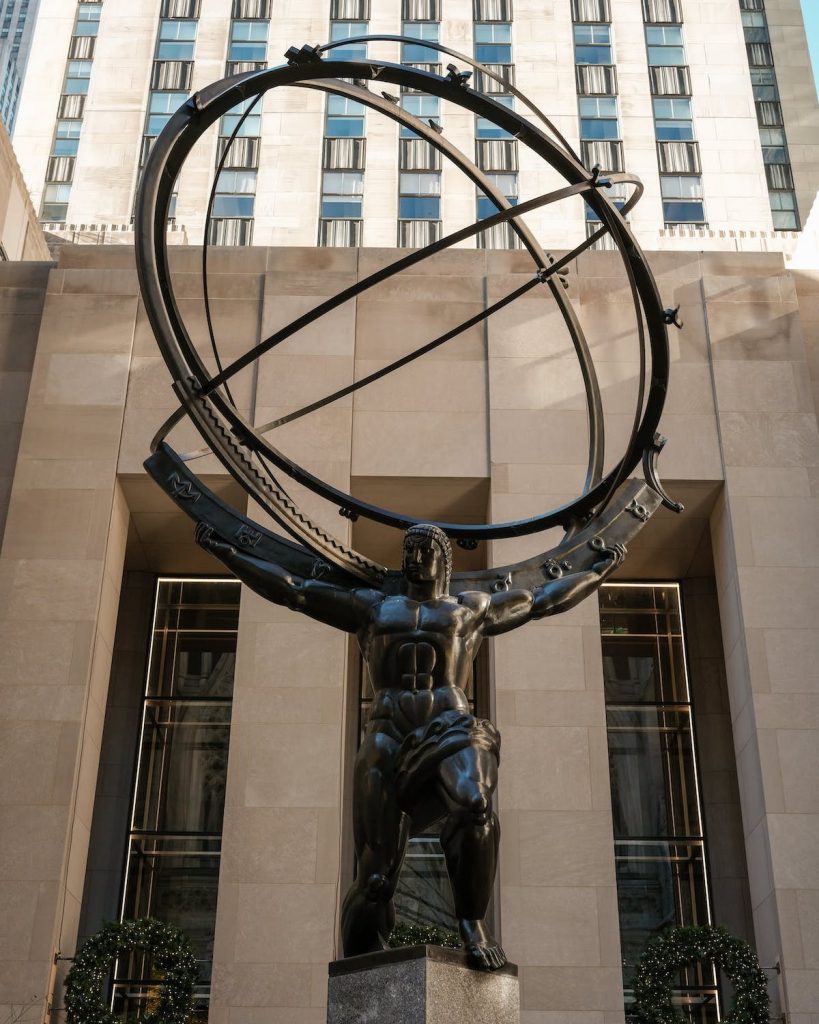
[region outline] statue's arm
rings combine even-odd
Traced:
[[[606,577],[622,564],[626,554],[625,546],[615,543],[611,548],[604,549],[604,557],[595,563],[589,570],[561,577],[545,584],[532,592],[524,590],[513,590],[492,595],[483,625],[483,634],[490,636],[507,632],[529,621],[566,611],[578,604],[597,589]]]
[[[212,528],[201,522],[196,527],[195,537],[198,544],[223,562],[234,575],[265,599],[304,613],[315,619],[348,632],[356,632],[363,624],[367,611],[382,595],[377,591],[362,589],[349,589],[294,575],[279,565],[240,551],[214,534]]]

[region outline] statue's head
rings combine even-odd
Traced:
[[[452,549],[447,535],[439,527],[429,524],[415,524],[405,532],[403,550],[403,574],[412,583],[426,583],[436,581],[440,582],[444,592],[448,592],[452,568]]]

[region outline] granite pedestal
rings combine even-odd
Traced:
[[[516,965],[508,964],[501,970],[489,973],[469,967],[465,953],[436,946],[414,946],[331,962],[329,967],[328,1024],[520,1024],[520,1010],[518,971]]]

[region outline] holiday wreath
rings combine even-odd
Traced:
[[[670,930],[649,943],[638,963],[634,983],[634,993],[638,1015],[643,1024],[686,1024],[685,1019],[672,1007],[672,990],[676,978],[683,967],[695,961],[710,960],[725,973],[732,985],[734,993],[732,1005],[724,1024],[769,1024],[769,998],[766,979],[756,955],[748,943],[732,935],[722,927],[708,926],[691,926]]]
[[[179,930],[156,920],[146,918],[107,924],[84,944],[77,954],[65,982],[65,1007],[67,1024],[117,1024],[118,1018],[101,1004],[101,991],[114,959],[137,949],[150,954],[154,968],[161,976],[161,991],[156,1008],[140,1018],[143,1024],[185,1024],[192,1010],[194,986],[197,978],[197,965],[188,938]]]

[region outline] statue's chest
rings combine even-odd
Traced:
[[[388,642],[392,639],[402,638],[406,640],[414,639],[430,641],[436,646],[461,633],[464,626],[465,610],[453,602],[435,602],[423,603],[397,599],[385,601],[380,605],[376,619],[372,624],[373,632]]]

